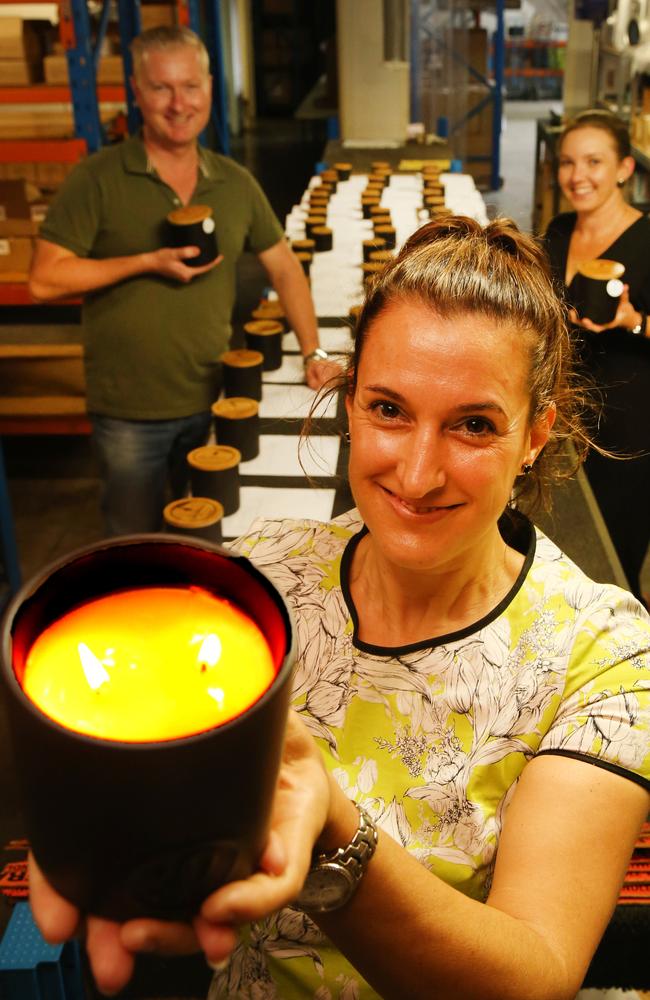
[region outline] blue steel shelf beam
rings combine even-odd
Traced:
[[[60,7],[61,34],[66,50],[76,136],[85,140],[89,152],[94,152],[102,146],[104,139],[100,118],[96,92],[95,53],[92,46],[90,21],[86,0],[62,0]],[[104,0],[107,6],[109,0]]]
[[[492,134],[490,164],[490,190],[497,190],[501,187],[500,168],[500,143],[502,123],[505,50],[504,16],[505,0],[495,0],[496,28],[494,39],[494,60],[493,64],[494,80],[490,80],[472,66],[462,55],[446,44],[438,31],[432,25],[436,5],[424,4],[419,0],[411,0],[411,114],[414,121],[419,121],[421,117],[419,82],[421,71],[421,60],[420,53],[422,36],[426,37],[439,51],[445,51],[452,59],[466,69],[470,77],[486,88],[486,94],[484,98],[467,110],[465,114],[449,124],[449,135],[458,134],[467,121],[492,104]],[[460,11],[471,11],[471,0],[467,6]]]

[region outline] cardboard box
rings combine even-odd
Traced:
[[[29,63],[38,62],[42,55],[41,41],[35,26],[28,20],[17,17],[0,17],[0,59],[13,59],[24,60]]]
[[[142,30],[160,26],[171,26],[176,24],[176,11],[175,7],[172,3],[162,4],[151,4],[141,3],[140,10],[141,24]]]
[[[38,235],[40,224],[47,210],[47,205],[44,201],[41,191],[34,185],[23,180],[0,180],[0,239],[6,239],[12,237],[34,237]]]
[[[96,79],[98,84],[124,84],[124,77],[123,61],[121,55],[107,55],[100,59]],[[69,80],[67,59],[65,55],[55,55],[47,55],[43,61],[45,80],[47,84],[67,85]]]
[[[40,82],[42,79],[42,64],[40,61],[36,62],[30,62],[20,59],[0,59],[0,86],[16,86],[27,85]]]
[[[30,213],[28,191],[26,183],[20,180],[2,180],[0,184],[0,221],[5,221],[9,219],[30,219]]]
[[[9,237],[0,239],[0,273],[14,272],[24,274],[29,271],[33,252],[33,239],[25,237]]]

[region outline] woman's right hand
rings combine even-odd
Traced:
[[[189,954],[202,950],[211,965],[227,958],[237,942],[237,925],[269,914],[291,902],[299,893],[310,865],[314,845],[329,823],[336,829],[346,808],[351,809],[356,822],[356,808],[345,797],[326,770],[320,752],[306,727],[295,713],[290,712],[273,808],[269,838],[257,871],[247,879],[225,885],[209,896],[192,923],[175,923],[142,918],[122,924],[92,915],[83,920],[79,910],[57,893],[49,884],[31,854],[29,860],[30,900],[34,918],[45,939],[52,943],[61,943],[83,930],[90,964],[98,989],[108,994],[117,992],[127,984],[133,973],[136,955],[141,952],[175,955]]]
[[[594,333],[602,333],[609,330],[622,328],[632,330],[641,320],[640,315],[634,308],[629,299],[629,286],[625,285],[619,301],[616,313],[613,320],[607,324],[596,324],[586,317],[580,318],[575,309],[571,308],[568,315],[569,321],[573,324]]]

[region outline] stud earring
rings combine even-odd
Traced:
[[[523,476],[528,476],[531,472],[533,467],[532,464],[524,464],[521,471]]]
[[[347,444],[350,444],[351,438],[349,430],[343,433],[344,440],[345,440]]]
[[[625,185],[626,181],[625,178],[619,178],[616,183],[619,188],[621,188]]]

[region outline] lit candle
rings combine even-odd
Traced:
[[[70,730],[101,738],[133,743],[171,740],[203,732],[244,713],[271,685],[277,673],[266,640],[254,621],[231,602],[198,587],[161,586],[122,590],[83,604],[48,626],[33,643],[27,658],[22,685],[26,694],[47,716]]]

